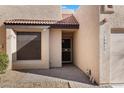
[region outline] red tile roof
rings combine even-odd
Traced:
[[[71,15],[63,19],[58,21],[59,20],[39,20],[25,19],[15,19],[7,20],[3,23],[6,25],[49,25],[53,28],[77,28],[75,29],[79,28],[79,24],[76,19],[73,15]]]
[[[59,21],[58,22],[58,23],[63,24],[78,24],[78,22],[74,16],[72,15],[68,17],[66,17],[66,18]]]
[[[54,24],[58,21],[54,20],[39,20],[25,19],[13,19],[11,20],[7,20],[3,23],[8,24],[12,24],[10,25],[15,24],[21,24],[19,25],[23,24],[21,25],[25,24],[23,25],[29,24],[34,25],[35,24],[39,25],[38,24],[42,25],[43,24]]]

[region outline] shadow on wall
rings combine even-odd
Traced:
[[[0,26],[0,46],[1,44],[0,52],[5,52],[6,50],[6,29],[4,24],[3,24],[1,25]]]
[[[62,68],[58,68],[44,69],[30,69],[20,70],[16,70],[18,71],[26,73],[31,73],[35,75],[38,74],[36,75],[41,75],[50,77],[63,79],[68,80],[79,82],[87,84],[91,84],[88,77],[86,76],[84,72],[82,72],[82,71],[72,64],[63,64],[63,67]],[[39,55],[41,58],[41,37],[38,33],[36,34],[37,33],[33,34],[35,33],[30,33],[30,36],[29,33],[17,33],[18,37],[17,35],[17,46],[20,46],[18,47],[17,47],[17,55],[18,59],[25,60],[33,60],[38,57],[39,59]],[[16,54],[16,53],[13,53],[13,57]],[[34,51],[36,52],[33,52]],[[37,56],[34,56],[35,55]]]

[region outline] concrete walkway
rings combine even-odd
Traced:
[[[0,87],[4,87],[5,89],[5,87],[20,88],[89,88],[106,87],[110,87],[108,86],[100,86],[94,85],[90,83],[88,77],[81,71],[76,67],[72,65],[65,65],[61,68],[54,68],[47,70],[27,70],[13,71],[9,71],[6,73],[2,75],[0,75]]]
[[[89,81],[89,79],[85,74],[84,72],[83,72],[75,66],[71,64],[65,64],[65,66],[64,64],[62,68],[54,68],[48,69],[42,70],[44,69],[40,70],[41,69],[33,70],[18,70],[18,71],[26,73],[30,73],[34,74],[47,76],[50,77],[60,78],[61,79],[74,81],[82,83],[91,84]]]

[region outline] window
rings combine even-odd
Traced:
[[[41,58],[41,33],[39,32],[17,32],[17,60],[40,60]]]

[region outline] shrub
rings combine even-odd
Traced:
[[[6,70],[8,66],[8,62],[9,62],[7,54],[3,53],[0,53],[0,73],[4,73]]]

